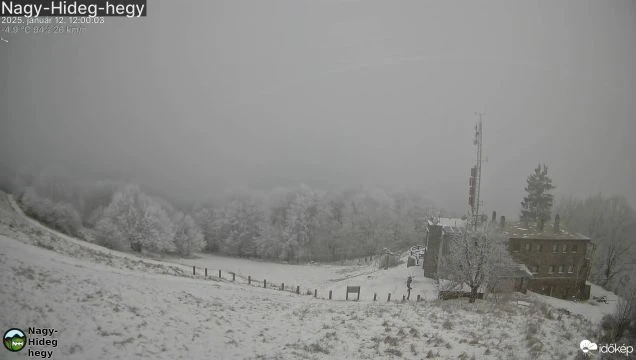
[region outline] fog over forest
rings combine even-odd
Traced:
[[[626,1],[527,2],[491,1],[488,6],[470,2],[403,1],[399,3],[376,1],[337,1],[199,2],[188,7],[178,2],[152,1],[144,20],[110,19],[102,26],[91,26],[82,36],[47,36],[13,35],[0,50],[2,96],[0,100],[0,164],[4,178],[27,166],[36,173],[52,167],[77,180],[121,179],[147,185],[174,201],[187,203],[217,197],[233,188],[270,189],[303,185],[332,192],[361,187],[379,187],[390,191],[412,191],[457,215],[467,212],[468,175],[475,157],[472,141],[475,112],[485,112],[482,198],[485,208],[516,218],[526,178],[539,162],[549,166],[557,199],[565,195],[620,194],[636,205],[636,145],[632,139],[636,133],[636,42],[636,7],[633,1]]]
[[[30,342],[6,339],[4,356],[77,360],[126,358],[151,359],[574,359],[630,357],[636,339],[636,0],[464,0],[147,0],[143,18],[110,17],[63,34],[26,33],[27,26],[5,26],[6,21],[43,22],[46,18],[0,18],[0,329],[25,330]],[[114,0],[68,0],[58,4],[100,6]],[[29,1],[4,1],[6,12]],[[73,22],[68,13],[47,20]]]

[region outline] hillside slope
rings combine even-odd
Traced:
[[[577,351],[578,341],[587,334],[589,323],[580,317],[546,318],[546,306],[517,307],[512,303],[495,304],[482,302],[473,307],[462,301],[412,303],[408,304],[329,301],[272,290],[216,281],[192,279],[115,268],[65,256],[0,235],[0,303],[2,327],[47,327],[56,329],[59,347],[52,349],[56,359],[127,359],[131,358],[174,359],[361,359],[401,357],[419,359],[429,352],[442,358],[456,358],[463,354],[483,359],[526,358],[532,348],[545,359],[570,357]],[[25,354],[8,354],[8,359],[22,358]]]
[[[48,327],[57,329],[58,347],[32,347],[36,349],[53,351],[53,359],[120,359],[141,358],[164,359],[333,359],[420,358],[551,359],[573,358],[577,354],[579,340],[590,337],[592,324],[582,316],[559,315],[546,301],[558,307],[568,303],[557,299],[543,299],[535,294],[513,296],[497,303],[481,301],[470,305],[464,300],[442,302],[434,300],[434,287],[431,281],[416,275],[414,286],[428,300],[418,303],[386,302],[386,292],[392,292],[399,301],[409,269],[404,266],[380,271],[375,264],[352,266],[318,265],[288,265],[204,255],[197,259],[164,261],[139,258],[132,254],[113,251],[57,233],[24,216],[10,198],[0,196],[0,328]],[[243,278],[232,281],[191,276],[191,265],[252,273],[260,279],[267,278],[274,282],[320,288],[319,298],[246,285]],[[345,285],[362,285],[361,302],[343,301]],[[9,359],[23,358],[25,350],[15,354],[1,352]],[[329,289],[335,290],[333,301],[323,299]],[[372,291],[378,291],[378,302],[372,302]],[[516,299],[524,300],[524,306],[517,305]]]

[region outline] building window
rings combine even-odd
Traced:
[[[568,266],[568,273],[570,273],[570,274],[574,272],[574,267],[572,264]]]
[[[513,243],[512,246],[512,251],[515,252],[520,252],[520,244],[518,243]]]
[[[568,248],[567,244],[564,244],[562,247],[562,252],[565,253],[567,252],[567,248]]]
[[[530,243],[526,243],[525,246],[525,248],[526,252],[530,252],[532,247]]]
[[[538,244],[537,247],[537,251],[539,252],[543,252],[543,244]]]
[[[549,266],[548,271],[549,274],[553,274],[554,272],[554,266]]]
[[[558,268],[558,273],[563,273],[564,267],[563,265],[559,265]]]
[[[571,251],[572,253],[576,253],[577,251],[577,245],[575,244],[571,246]]]
[[[554,253],[558,252],[559,248],[560,247],[556,244],[553,244],[552,248],[552,252]]]

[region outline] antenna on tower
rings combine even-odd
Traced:
[[[481,179],[482,157],[482,131],[483,133],[482,118],[486,113],[475,112],[475,115],[478,116],[478,120],[475,126],[475,135],[473,143],[476,147],[476,164],[471,169],[471,174],[469,182],[469,204],[471,208],[471,219],[474,231],[481,222],[481,217],[479,212],[480,202],[480,189]]]

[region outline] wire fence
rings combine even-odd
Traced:
[[[323,292],[315,288],[304,287],[298,284],[286,284],[283,282],[277,282],[271,281],[265,278],[256,278],[250,275],[247,276],[234,272],[222,270],[211,270],[207,268],[192,266],[192,277],[197,278],[215,280],[266,289],[274,291],[280,291],[301,296],[310,296],[316,299],[336,301],[360,301],[360,286],[347,286],[344,300],[334,299],[334,293],[332,289]],[[404,293],[401,298],[392,297],[392,293],[386,293],[386,302],[404,303],[409,302],[419,302],[423,300],[419,293],[413,300]],[[373,301],[383,301],[384,295],[379,296],[377,292],[373,292]],[[350,297],[349,294],[357,292],[357,296]]]

